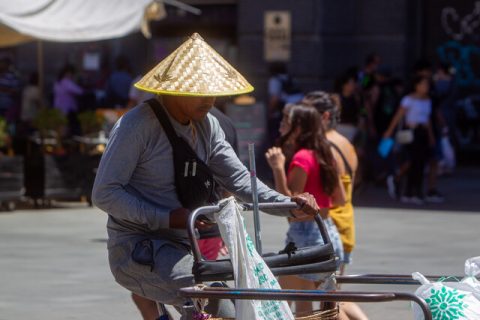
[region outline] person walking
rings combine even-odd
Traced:
[[[194,277],[192,273],[193,259],[186,230],[186,223],[192,209],[210,202],[215,180],[243,201],[251,201],[252,192],[249,171],[238,159],[215,118],[208,114],[218,96],[235,95],[253,91],[253,87],[196,33],[136,83],[137,88],[154,93],[156,97],[131,109],[118,120],[111,133],[108,144],[100,162],[93,189],[92,198],[94,204],[108,214],[108,252],[110,268],[115,279],[119,284],[138,295],[157,302],[172,305],[180,311],[189,300],[179,295],[179,288],[195,285]],[[287,202],[294,201],[299,205],[299,209],[274,214],[296,217],[317,214],[319,209],[312,195],[305,193],[290,197],[280,194],[258,181],[259,202]],[[211,300],[205,311],[218,317],[235,317],[233,305],[230,300]],[[197,228],[206,228],[211,222],[203,220],[197,222]],[[186,151],[189,158],[188,167],[179,159],[185,156]]]
[[[351,258],[356,240],[354,210],[352,202],[352,198],[353,188],[358,167],[358,159],[354,147],[348,139],[342,135],[336,130],[340,113],[339,107],[327,92],[321,91],[314,91],[307,94],[302,102],[313,107],[320,113],[323,124],[326,129],[326,137],[333,148],[333,152],[336,157],[341,159],[337,163],[337,170],[342,184],[345,191],[345,203],[342,205],[335,205],[329,209],[329,215],[337,227],[343,247],[344,252],[340,267],[340,274],[344,274],[346,265],[351,264]],[[356,303],[350,302],[342,302],[339,307],[350,320],[367,320],[368,318]]]
[[[393,134],[394,130],[399,126],[411,132],[411,140],[404,145],[406,158],[406,162],[402,166],[402,171],[397,174],[394,178],[397,186],[400,179],[406,172],[407,176],[407,180],[405,192],[400,200],[405,203],[411,203],[420,205],[424,203],[424,192],[423,188],[424,172],[425,166],[435,145],[435,140],[430,120],[432,109],[432,103],[429,94],[429,89],[430,83],[429,78],[422,76],[416,76],[413,80],[411,93],[402,98],[400,103],[400,107],[397,111],[388,128],[384,134],[384,138],[390,138]],[[405,124],[402,125],[403,119]]]
[[[331,205],[342,205],[345,201],[345,193],[343,187],[338,178],[336,160],[333,155],[330,145],[326,139],[320,116],[315,109],[304,105],[298,104],[288,107],[288,113],[284,113],[280,126],[281,146],[285,143],[293,146],[294,155],[289,164],[287,174],[285,170],[285,156],[281,148],[277,147],[270,148],[266,153],[266,158],[273,172],[276,190],[288,196],[292,196],[305,192],[312,193],[319,207],[330,237],[334,245],[335,252],[341,262],[343,258],[343,249],[337,229],[327,213]],[[312,217],[300,219],[290,218],[286,241],[287,245],[292,242],[299,248],[323,244],[323,239],[315,222]],[[318,286],[318,282],[322,279],[320,275],[314,274],[303,274],[296,276],[281,276],[279,282],[283,288],[309,290],[315,290]],[[312,313],[312,302],[307,301],[303,302],[295,302],[297,315]]]

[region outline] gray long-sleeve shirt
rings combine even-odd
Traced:
[[[100,162],[94,185],[92,198],[95,205],[110,215],[107,225],[111,242],[119,241],[129,234],[148,233],[175,240],[183,241],[186,237],[186,231],[169,228],[169,217],[170,211],[181,206],[176,194],[174,180],[174,169],[172,149],[169,141],[153,111],[148,104],[141,104],[125,114],[116,124],[112,130],[109,142]],[[247,203],[251,201],[251,188],[249,172],[237,157],[232,148],[225,140],[224,134],[216,118],[209,114],[204,120],[193,123],[196,138],[194,143],[191,125],[182,125],[169,116],[171,122],[177,133],[189,142],[199,157],[210,167],[216,180],[225,188]],[[257,181],[260,202],[283,202],[291,200],[266,186],[261,182]]]

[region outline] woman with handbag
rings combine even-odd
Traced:
[[[429,78],[421,76],[416,76],[413,80],[411,93],[407,95],[401,100],[400,107],[391,122],[387,130],[384,135],[384,139],[390,138],[397,127],[400,129],[396,131],[395,139],[397,143],[404,145],[407,157],[407,161],[402,165],[399,174],[394,178],[397,186],[401,175],[406,171],[407,177],[407,182],[405,192],[401,198],[402,202],[417,204],[423,204],[423,182],[425,166],[432,148],[435,144],[435,141],[430,121],[430,117],[432,110],[432,104],[429,94]]]

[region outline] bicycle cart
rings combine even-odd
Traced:
[[[241,289],[197,286],[181,289],[181,294],[185,297],[195,299],[231,299],[272,300],[319,301],[324,302],[324,310],[316,312],[310,316],[298,317],[296,319],[337,319],[338,313],[338,307],[337,302],[375,302],[398,301],[410,301],[418,304],[424,315],[424,319],[432,319],[432,315],[425,301],[412,293],[400,292],[377,292],[300,290]],[[289,252],[269,253],[261,255],[265,262],[275,276],[317,273],[323,274],[325,279],[332,277],[340,283],[398,284],[419,284],[411,276],[403,275],[361,275],[335,276],[336,268],[336,259],[333,246],[320,216],[316,214],[315,219],[325,244],[310,247],[299,248]],[[207,261],[203,259],[199,249],[195,229],[195,221],[201,216],[208,217],[222,209],[220,205],[197,208],[190,216],[187,227],[193,253],[194,261],[193,273],[196,283],[200,284],[207,281],[224,281],[233,280],[233,267],[229,259],[223,259],[212,261]],[[296,203],[263,203],[258,205],[258,209],[269,212],[297,209]],[[194,320],[195,307],[191,305],[185,307],[186,314]],[[243,204],[242,211],[248,211],[253,209],[253,204]]]

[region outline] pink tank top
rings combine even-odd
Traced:
[[[292,160],[289,166],[288,173],[295,167],[298,167],[304,171],[307,175],[307,180],[303,191],[312,194],[315,198],[319,207],[322,208],[330,208],[332,205],[331,197],[326,194],[323,190],[321,179],[321,169],[313,150],[301,149],[294,155]]]

